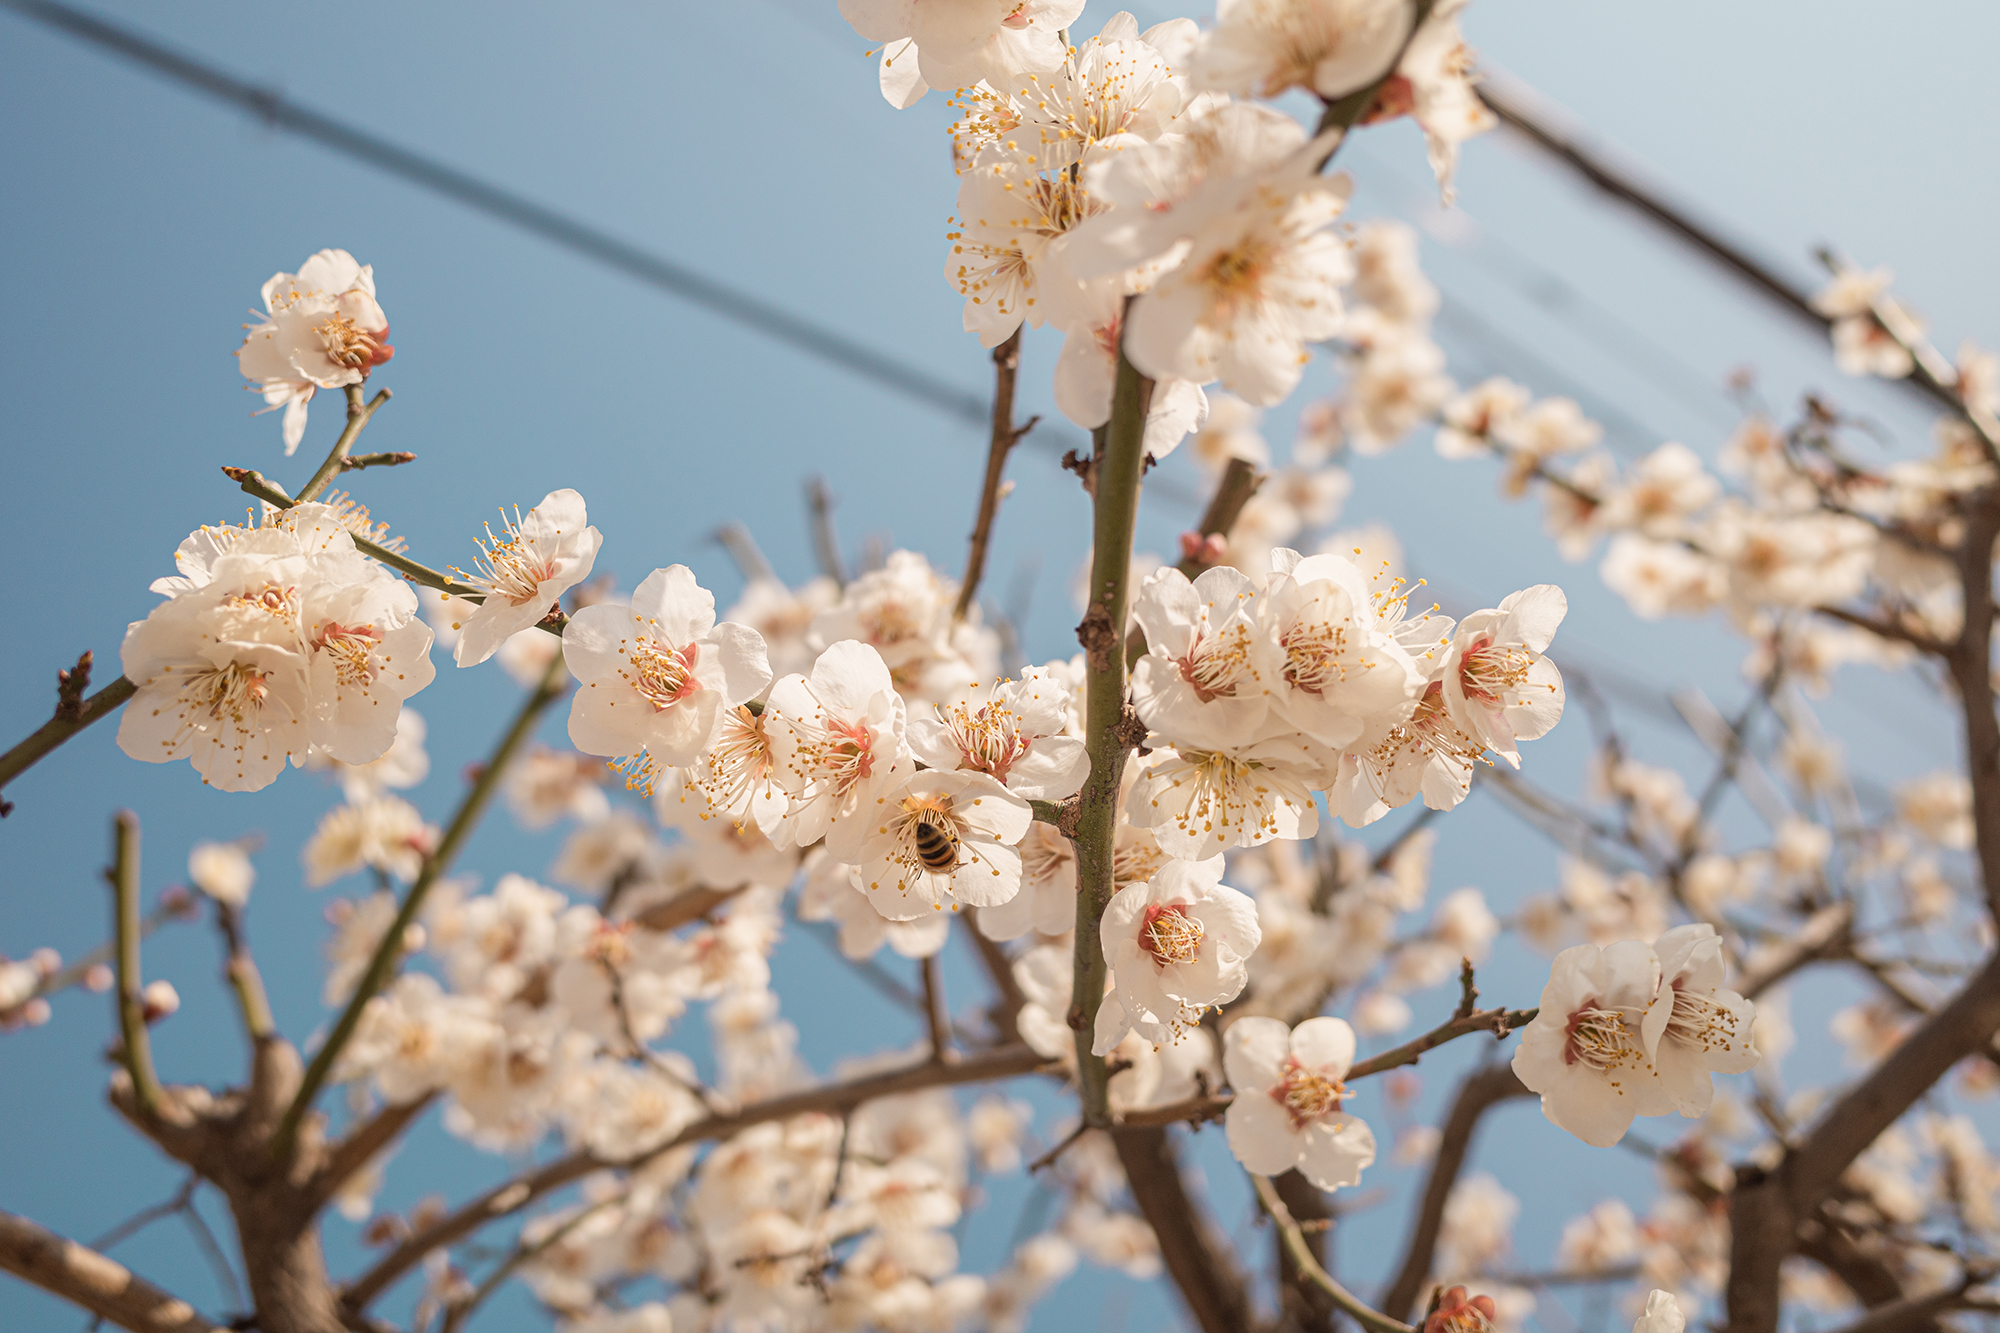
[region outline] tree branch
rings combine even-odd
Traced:
[[[345,386],[347,418],[345,427],[325,459],[298,494],[301,503],[314,501],[335,476],[349,467],[365,467],[374,464],[407,461],[415,455],[406,457],[384,454],[373,455],[359,460],[348,458],[353,444],[376,410],[391,399],[391,392],[385,388],[364,405],[362,384]]]
[[[160,1117],[162,1090],[153,1065],[140,992],[142,984],[138,899],[140,891],[140,832],[137,817],[127,809],[114,815],[114,864],[106,874],[114,890],[114,934],[117,955],[115,998],[121,1036],[121,1059],[131,1079],[135,1106],[144,1120],[152,1122]]]
[[[386,984],[402,955],[407,928],[414,923],[431,888],[446,871],[482,815],[513,755],[526,743],[543,711],[565,690],[566,673],[560,653],[552,661],[540,684],[528,695],[511,726],[482,769],[431,855],[427,856],[396,917],[378,945],[346,1008],[307,1068],[304,1079],[272,1138],[272,1151],[281,1162],[290,1154],[301,1122],[354,1031],[369,1000]]]
[[[1421,1202],[1414,1217],[1397,1275],[1380,1301],[1383,1309],[1390,1317],[1407,1317],[1415,1310],[1433,1264],[1446,1203],[1467,1157],[1480,1120],[1489,1109],[1505,1101],[1531,1095],[1507,1064],[1474,1071],[1461,1084],[1443,1129]]]
[[[920,964],[923,1004],[932,1060],[947,1061],[954,1058],[950,1013],[944,991],[938,955],[934,954],[922,958]]]
[[[315,1209],[334,1196],[357,1173],[394,1142],[396,1138],[434,1102],[439,1094],[433,1091],[411,1101],[386,1106],[331,1147],[306,1188]]]
[[[989,453],[966,568],[953,615],[955,621],[964,619],[973,605],[984,574],[991,532],[1002,495],[1006,460],[1012,449],[1040,419],[1032,417],[1023,427],[1014,427],[1014,403],[1022,330],[1018,329],[993,350],[992,357],[995,368],[995,387],[992,405]]]
[[[1168,1130],[1163,1127],[1114,1129],[1113,1139],[1134,1200],[1157,1237],[1163,1262],[1202,1333],[1241,1333],[1250,1327],[1252,1316],[1248,1290],[1225,1241],[1216,1235],[1204,1209],[1190,1197]]]
[[[111,1258],[11,1213],[0,1211],[0,1268],[133,1333],[225,1333],[182,1300],[142,1280]]]
[[[343,1299],[350,1310],[360,1310],[431,1252],[454,1243],[495,1220],[513,1214],[532,1201],[601,1169],[637,1167],[675,1148],[694,1143],[724,1139],[752,1126],[814,1112],[841,1113],[878,1098],[925,1089],[999,1080],[1034,1073],[1055,1071],[1060,1067],[1021,1044],[1010,1044],[947,1064],[932,1061],[757,1102],[729,1114],[706,1116],[662,1143],[632,1158],[615,1160],[577,1152],[497,1186],[406,1241],[349,1286]]]
[[[1340,1308],[1370,1333],[1416,1333],[1411,1326],[1367,1306],[1332,1277],[1316,1260],[1300,1228],[1269,1178],[1252,1173],[1251,1178],[1260,1202],[1278,1229],[1280,1238],[1298,1271],[1323,1291]]]
[[[137,686],[122,676],[78,704],[68,715],[62,706],[51,720],[0,756],[0,790],[53,750],[130,699],[136,692]],[[0,817],[12,809],[11,804],[0,799]]]
[[[1079,796],[1071,836],[1077,859],[1078,889],[1073,951],[1073,1002],[1068,1018],[1075,1035],[1080,1100],[1084,1122],[1098,1127],[1108,1123],[1108,1074],[1104,1060],[1092,1053],[1096,1015],[1105,990],[1106,965],[1099,935],[1099,921],[1114,891],[1114,854],[1119,790],[1126,760],[1137,739],[1126,722],[1127,661],[1123,646],[1129,604],[1131,557],[1144,458],[1143,433],[1153,386],[1121,352],[1117,363],[1112,412],[1102,454],[1093,470],[1093,551],[1088,607],[1077,632],[1086,657],[1085,736],[1091,771]]]

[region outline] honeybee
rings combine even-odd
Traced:
[[[939,874],[949,874],[958,867],[960,856],[960,843],[955,831],[947,824],[925,820],[917,825],[915,835],[917,857],[926,869]]]

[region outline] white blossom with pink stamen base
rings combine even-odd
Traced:
[[[1343,1081],[1354,1060],[1357,1039],[1348,1023],[1336,1017],[1315,1017],[1292,1028],[1274,1018],[1246,1016],[1230,1024],[1224,1035],[1224,1067],[1234,1094],[1226,1116],[1227,1139],[1233,1153],[1248,1170],[1271,1177],[1295,1168],[1318,1188],[1329,1191],[1358,1183],[1361,1173],[1376,1160],[1376,1142],[1368,1124],[1342,1110],[1349,1093]]]
[[[1262,732],[1270,701],[1262,673],[1264,655],[1257,650],[1256,589],[1251,580],[1234,568],[1217,565],[1191,581],[1175,567],[1162,568],[1146,579],[1133,603],[1133,615],[1145,637],[1148,651],[1132,667],[1132,701],[1142,721],[1169,744],[1204,750],[1247,743]]]
[[[285,408],[282,431],[288,457],[302,440],[310,402],[318,389],[361,384],[373,366],[389,360],[394,350],[386,344],[389,322],[376,300],[372,266],[362,266],[345,250],[323,250],[308,258],[297,274],[277,273],[261,289],[265,310],[258,324],[250,325],[237,354],[241,373],[256,383],[270,409]]]
[[[1565,698],[1561,674],[1544,653],[1566,613],[1568,600],[1559,587],[1542,584],[1510,594],[1497,609],[1475,612],[1461,621],[1440,675],[1444,705],[1457,727],[1518,769],[1520,763],[1517,742],[1540,738],[1560,720]]]
[[[952,703],[917,707],[908,720],[908,741],[914,754],[932,769],[973,771],[986,774],[1027,800],[1061,801],[1079,790],[1090,771],[1085,742],[1066,733],[1071,707],[1070,693],[1063,681],[1043,667],[1025,668],[1019,681],[1007,680],[992,685],[974,684]]]
[[[559,489],[550,493],[524,517],[502,518],[502,532],[496,536],[489,528],[475,573],[463,576],[485,593],[484,600],[454,627],[460,632],[453,658],[460,667],[476,666],[490,658],[511,635],[540,623],[567,590],[588,578],[602,540],[597,528],[589,526],[584,498],[573,489]]]
[[[1130,1030],[1159,1046],[1176,1041],[1210,1008],[1235,998],[1248,982],[1247,962],[1262,939],[1254,900],[1220,882],[1225,864],[1220,856],[1201,861],[1169,861],[1148,881],[1130,884],[1112,897],[1100,922],[1100,944],[1114,984],[1098,1010],[1093,1051],[1107,1055]]]
[[[808,676],[789,675],[773,685],[762,722],[769,747],[772,778],[789,798],[789,840],[773,837],[782,845],[806,846],[824,837],[829,851],[841,860],[855,863],[888,798],[908,775],[912,762],[905,740],[906,710],[887,665],[873,646],[844,639],[824,649]]]
[[[1674,1108],[1652,1057],[1667,1025],[1671,1007],[1657,1007],[1662,967],[1652,948],[1641,940],[1626,940],[1602,947],[1585,943],[1565,950],[1555,958],[1536,1018],[1523,1030],[1511,1065],[1525,1087],[1540,1094],[1543,1112],[1550,1121],[1595,1147],[1614,1146],[1637,1115],[1662,1115]]]
[[[1726,973],[1722,942],[1712,925],[1697,923],[1668,930],[1652,945],[1661,969],[1661,987],[1648,1015],[1647,1032],[1658,1031],[1649,1048],[1664,1091],[1681,1117],[1698,1118],[1707,1112],[1714,1096],[1711,1073],[1743,1073],[1755,1067],[1761,1058],[1753,1039],[1754,1005],[1741,995],[1721,986]]]
[[[754,629],[729,623],[715,624],[714,595],[699,585],[686,565],[654,570],[635,590],[630,606],[599,602],[572,615],[561,640],[565,663],[578,682],[567,727],[571,741],[584,753],[613,757],[645,753],[656,763],[680,767],[693,764],[713,743],[724,712],[759,696],[772,681],[763,641]]]
[[[890,921],[912,920],[950,907],[991,907],[1010,901],[1021,890],[1022,860],[1016,848],[1034,820],[1028,802],[983,773],[927,770],[913,774],[874,809],[875,820],[856,857],[858,883],[877,912]]]

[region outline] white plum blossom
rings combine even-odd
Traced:
[[[1244,179],[1209,180],[1172,210],[1189,243],[1182,262],[1131,303],[1124,348],[1134,365],[1153,378],[1181,378],[1201,385],[1218,378],[1225,388],[1262,407],[1279,402],[1299,383],[1308,344],[1334,336],[1341,324],[1339,288],[1353,273],[1346,246],[1326,229],[1346,208],[1348,184],[1317,174],[1323,143],[1316,141],[1270,170]]]
[[[309,403],[318,389],[361,384],[372,367],[390,359],[394,349],[386,344],[388,321],[376,299],[372,267],[360,265],[344,250],[321,250],[309,258],[296,274],[279,272],[264,284],[261,295],[266,309],[259,324],[251,325],[237,354],[241,373],[256,383],[271,411],[284,407],[283,432],[287,456],[294,452],[305,431]]]
[[[1145,580],[1133,602],[1132,614],[1146,638],[1147,653],[1132,667],[1132,701],[1142,721],[1172,744],[1204,748],[1246,744],[1261,733],[1270,701],[1262,678],[1254,584],[1238,570],[1217,565],[1191,581],[1175,567],[1162,568]]]
[[[1170,861],[1149,880],[1121,888],[1107,905],[1100,924],[1100,944],[1114,984],[1098,1010],[1093,1049],[1099,1055],[1108,1054],[1129,1030],[1158,1046],[1174,1042],[1197,1023],[1205,1010],[1240,995],[1248,979],[1247,963],[1262,938],[1255,905],[1248,896],[1221,883],[1222,857],[1199,861]]]
[[[1215,27],[1205,35],[1195,55],[1194,80],[1201,88],[1245,96],[1274,97],[1291,88],[1304,88],[1328,100],[1341,98],[1386,77],[1410,33],[1415,9],[1405,0],[1219,0]]]
[[[1459,622],[1451,650],[1444,657],[1441,674],[1444,702],[1453,722],[1480,745],[1519,767],[1518,741],[1537,739],[1548,732],[1561,717],[1564,699],[1561,675],[1544,653],[1567,610],[1567,599],[1560,589],[1546,583],[1508,595],[1497,609],[1476,612]]]
[[[1686,1317],[1673,1294],[1667,1291],[1655,1289],[1648,1294],[1644,1309],[1633,1325],[1633,1333],[1682,1333],[1686,1326]]]
[[[840,13],[865,40],[890,44],[882,75],[883,94],[898,108],[910,106],[929,88],[967,87],[983,81],[1003,87],[1017,71],[1051,71],[1062,64],[1066,53],[1060,33],[1081,14],[1084,0],[840,0]],[[915,66],[891,76],[886,60],[890,54]]]
[[[484,592],[484,599],[457,624],[459,636],[453,658],[460,667],[476,666],[490,658],[512,634],[531,628],[546,617],[563,594],[589,576],[602,540],[597,528],[588,525],[585,500],[573,489],[552,491],[524,517],[502,513],[502,533],[494,535],[489,524],[476,571],[465,578]]]
[[[191,849],[188,862],[189,877],[194,886],[211,899],[240,910],[246,905],[255,880],[255,869],[249,858],[250,848],[242,841],[224,843],[202,842]],[[1,1003],[0,1008],[12,1007]]]
[[[1125,804],[1132,824],[1152,832],[1167,855],[1188,859],[1205,859],[1230,847],[1255,846],[1272,839],[1312,838],[1320,826],[1312,789],[1325,785],[1332,753],[1300,736],[1275,736],[1247,747],[1213,750],[1158,748],[1148,759]]]
[[[1536,1018],[1523,1030],[1511,1064],[1529,1090],[1540,1094],[1543,1113],[1551,1122],[1595,1147],[1611,1147],[1621,1139],[1636,1115],[1662,1115],[1673,1108],[1652,1056],[1671,1011],[1657,1006],[1662,967],[1652,948],[1640,940],[1626,940],[1603,947],[1588,943],[1566,949],[1555,958]]]
[[[950,917],[940,913],[925,914],[906,920],[890,920],[875,909],[860,882],[857,869],[835,860],[822,849],[814,849],[806,858],[797,907],[800,920],[833,922],[838,928],[838,944],[843,957],[856,960],[871,957],[886,943],[897,954],[915,959],[932,956],[943,948],[949,935]]]
[[[795,844],[803,846],[824,837],[830,852],[852,863],[875,828],[890,793],[900,786],[911,764],[905,739],[906,706],[880,653],[871,645],[844,639],[828,647],[814,664],[810,676],[789,676],[774,683],[763,719],[770,749],[773,778],[792,800],[786,817]]]
[[[308,886],[318,888],[367,867],[406,881],[414,879],[437,838],[437,830],[426,824],[415,807],[397,797],[385,795],[335,807],[322,820],[302,852]]]
[[[933,769],[974,771],[986,774],[1027,800],[1060,801],[1079,790],[1088,774],[1088,758],[1083,741],[1067,733],[1071,709],[1069,690],[1061,677],[1039,666],[1024,670],[1020,681],[1004,680],[991,685],[973,684],[952,702],[912,709],[907,726],[908,743],[917,758]]]
[[[715,622],[713,594],[699,586],[686,565],[655,570],[636,588],[629,607],[605,602],[582,608],[571,617],[560,640],[565,663],[580,684],[573,699],[568,728],[572,743],[582,752],[613,757],[646,753],[655,763],[682,767],[694,763],[712,743],[724,712],[759,696],[772,681],[762,638],[746,626]]]
[[[863,815],[873,824],[856,854],[857,881],[877,911],[888,920],[911,920],[950,905],[984,907],[1005,903],[1021,888],[1021,856],[1014,846],[1025,836],[1033,817],[1028,802],[984,773],[929,771],[915,773]]]
[[[1645,1027],[1652,1036],[1648,1049],[1665,1093],[1681,1116],[1696,1119],[1707,1112],[1713,1096],[1711,1072],[1742,1073],[1754,1068],[1761,1058],[1753,1040],[1754,1006],[1741,995],[1722,986],[1725,970],[1722,941],[1711,924],[1697,923],[1666,931],[1653,944],[1661,971],[1660,989]]]
[[[1424,673],[1416,659],[1380,622],[1367,581],[1352,561],[1338,553],[1304,557],[1283,548],[1273,553],[1274,573],[1257,601],[1257,644],[1266,660],[1258,675],[1277,712],[1311,739],[1336,749],[1351,744],[1373,721],[1409,708],[1424,685]]]
[[[1022,863],[1020,891],[1004,903],[982,907],[977,911],[977,929],[989,939],[1003,941],[1018,938],[1032,931],[1049,936],[1061,935],[1074,927],[1078,881],[1074,846],[1069,839],[1051,824],[1035,821],[1016,848]]]
[[[1270,1177],[1295,1168],[1322,1191],[1355,1185],[1376,1156],[1375,1138],[1366,1123],[1342,1110],[1350,1094],[1343,1081],[1355,1058],[1355,1031],[1342,1018],[1314,1017],[1293,1028],[1271,1017],[1244,1016],[1228,1026],[1224,1036],[1224,1066],[1234,1094],[1226,1116],[1227,1139],[1232,1152],[1248,1170]]]

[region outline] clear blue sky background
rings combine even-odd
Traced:
[[[325,398],[297,460],[284,462],[274,418],[252,419],[230,355],[262,279],[332,245],[374,264],[399,356],[377,379],[397,394],[366,435],[367,449],[415,449],[417,466],[355,478],[354,490],[432,563],[465,562],[482,516],[562,485],[582,490],[607,541],[599,563],[630,586],[654,566],[686,561],[727,601],[739,582],[708,534],[742,520],[788,578],[811,572],[799,486],[813,472],[829,477],[850,547],[872,534],[958,565],[983,449],[978,433],[451,203],[290,138],[7,12],[0,18],[0,245],[10,276],[0,335],[0,512],[10,536],[11,631],[0,644],[0,739],[27,733],[48,714],[55,669],[91,647],[105,665],[186,531],[243,509],[217,466],[254,465],[296,485],[338,427]],[[898,116],[876,96],[874,67],[829,0],[743,0],[727,5],[97,3],[98,9],[315,107],[450,161],[983,392],[987,366],[940,274],[952,192],[941,96]],[[1993,184],[1977,168],[2000,109],[1986,56],[2000,40],[2000,10],[1973,4],[1617,4],[1480,0],[1466,22],[1474,42],[1698,209],[1805,279],[1815,241],[1891,265],[1949,349],[1965,334],[1997,339]],[[1428,227],[1424,260],[1449,299],[1440,334],[1463,381],[1494,371],[1585,399],[1627,452],[1677,437],[1711,456],[1729,427],[1722,378],[1747,364],[1781,406],[1807,387],[1833,388],[1925,449],[1926,417],[1892,394],[1841,381],[1817,341],[1498,135],[1469,146],[1455,215],[1435,214],[1418,141],[1405,125],[1367,133],[1349,151],[1358,218],[1399,212]],[[144,820],[148,894],[180,879],[191,843],[260,829],[269,839],[251,922],[283,1028],[301,1039],[317,1026],[322,900],[299,886],[293,851],[336,795],[315,776],[293,773],[254,799],[203,790],[190,769],[128,762],[104,724],[15,784],[0,840],[0,951],[81,953],[104,937],[107,815],[123,804]],[[1641,624],[1542,539],[1534,511],[1494,504],[1492,475],[1414,447],[1360,464],[1345,521],[1387,520],[1448,600],[1486,604],[1528,582],[1564,582],[1575,609],[1556,646],[1569,663],[1594,666],[1648,755],[1697,769],[1698,752],[1658,715],[1658,690],[1699,685],[1726,708],[1742,694],[1736,645],[1712,627]],[[173,1190],[178,1176],[103,1108],[107,1003],[73,992],[47,1028],[0,1037],[0,1205],[87,1238]],[[997,542],[992,588],[1038,569],[1026,631],[1031,655],[1070,653],[1068,583],[1085,546],[1087,505],[1043,450],[1023,450]],[[1644,1192],[1643,1165],[1580,1147],[1519,1105],[1496,1117],[1480,1161],[1523,1197],[1522,1263],[1540,1267],[1562,1222],[1609,1190]],[[1879,783],[1927,770],[1953,751],[1947,718],[1918,684],[1856,674],[1826,716],[1862,774]],[[175,981],[186,1007],[156,1038],[169,1078],[226,1082],[241,1066],[207,928],[176,927],[148,947],[148,973]],[[779,983],[816,1067],[918,1031],[804,937],[780,949]],[[1483,799],[1443,824],[1436,892],[1476,883],[1502,908],[1553,883],[1556,851]],[[417,704],[431,723],[434,775],[414,796],[439,818],[517,697],[500,672],[446,667]],[[1162,1327],[1175,1317],[1168,1292],[1089,1272],[1036,1315],[1036,1330]],[[386,1203],[468,1195],[508,1169],[426,1128],[393,1167]],[[1367,1290],[1395,1255],[1411,1173],[1377,1168],[1393,1199],[1340,1239],[1342,1268]],[[166,1222],[117,1252],[213,1311],[225,1304],[183,1231]],[[542,870],[554,849],[494,820],[462,862],[479,875]],[[1830,1068],[1822,1021],[1845,992],[1812,982],[1793,996],[1805,1036],[1794,1071]],[[1580,716],[1532,755],[1531,775],[1573,791],[1589,741]],[[0,1328],[67,1328],[75,1316],[13,1281],[0,1282]],[[1228,1228],[1251,1235],[1238,1179],[1213,1133],[1198,1152]],[[994,1215],[967,1240],[972,1267],[997,1263],[1024,1189],[1002,1182]],[[1509,948],[1484,975],[1488,996],[1531,1003],[1542,965]],[[1190,511],[1156,493],[1142,517],[1142,545],[1167,550]],[[1057,342],[1028,340],[1026,406],[1054,418],[1046,382]],[[1457,1050],[1423,1066],[1430,1107],[1471,1053]],[[1323,364],[1269,431],[1282,448],[1296,407],[1335,383]],[[337,1273],[362,1262],[351,1228],[333,1221],[328,1244]],[[519,1304],[496,1306],[493,1327],[531,1325]],[[960,959],[954,993],[969,1000],[978,982]],[[1143,23],[1183,12],[1144,3]]]

